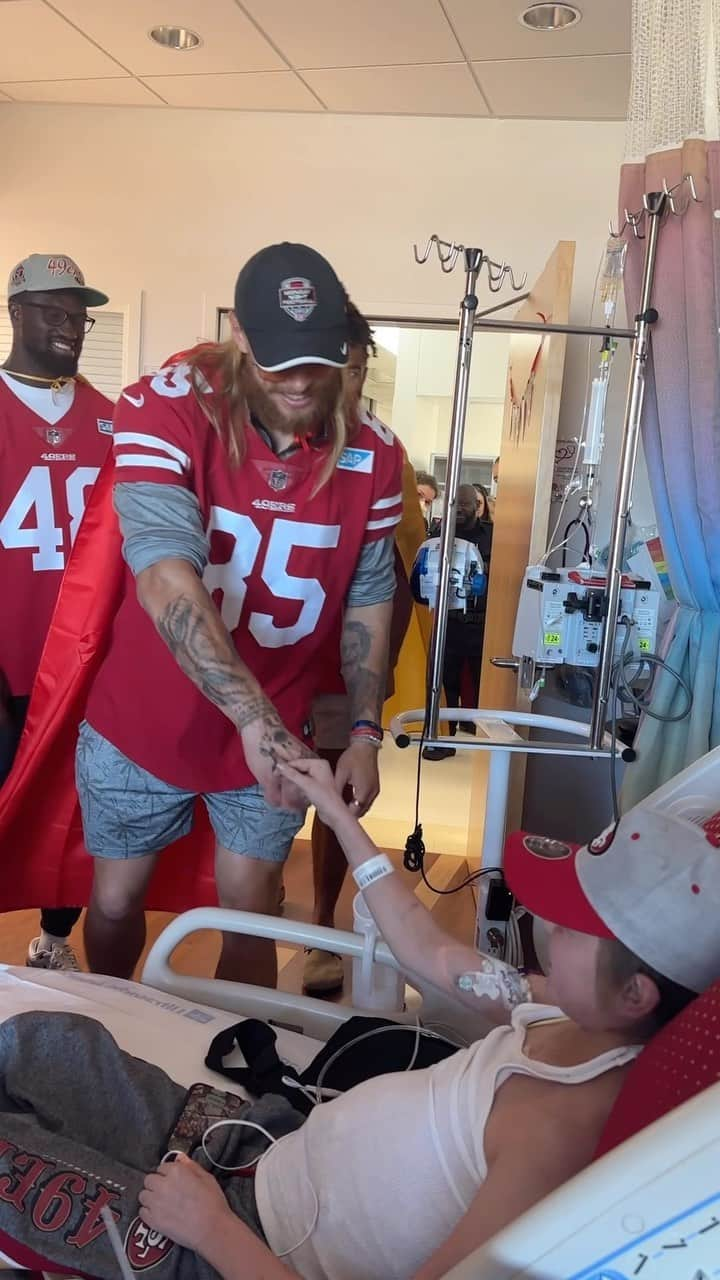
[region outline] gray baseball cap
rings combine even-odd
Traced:
[[[107,304],[109,300],[107,295],[95,289],[86,286],[83,274],[72,258],[63,254],[32,254],[17,264],[10,274],[7,292],[8,300],[19,293],[36,292],[73,291],[79,295],[88,307],[98,307]]]
[[[700,992],[720,977],[720,812],[699,822],[680,813],[655,809],[641,802],[588,845],[580,847],[520,832],[510,836],[506,846],[504,868],[509,887],[526,908],[550,923],[602,938],[616,938],[659,973],[693,991]]]

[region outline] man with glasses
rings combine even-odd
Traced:
[[[0,591],[3,602],[0,620],[0,706],[0,784],[9,773],[70,548],[83,515],[86,500],[111,443],[113,404],[77,374],[85,336],[95,323],[86,310],[109,302],[105,294],[87,287],[79,267],[66,255],[33,254],[14,267],[8,283],[8,304],[13,333],[12,349],[0,371]],[[40,935],[30,943],[27,964],[53,970],[79,967],[67,940],[80,914],[80,908],[43,909]]]

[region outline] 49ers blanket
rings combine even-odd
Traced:
[[[23,1013],[0,1024],[0,1250],[20,1266],[117,1280],[118,1268],[101,1214],[106,1205],[115,1219],[130,1267],[138,1274],[152,1269],[159,1280],[210,1280],[215,1272],[193,1254],[148,1229],[138,1216],[138,1197],[146,1176],[175,1143],[174,1135],[206,1128],[188,1094],[157,1067],[123,1052],[99,1022],[72,1013]],[[283,1099],[269,1097],[251,1105],[232,1095],[224,1095],[233,1114],[254,1120],[277,1138],[299,1126],[303,1118]],[[212,1155],[218,1163],[231,1166],[249,1162],[266,1148],[268,1140],[252,1129],[229,1126],[212,1134]],[[220,1184],[233,1211],[260,1236],[252,1179],[229,1177]],[[209,1170],[212,1165],[187,1142],[184,1147]]]

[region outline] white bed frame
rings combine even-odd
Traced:
[[[720,1275],[720,1082],[601,1159],[494,1238],[446,1276],[444,1280],[687,1280],[713,1280]],[[180,941],[199,929],[216,929],[272,938],[284,944],[321,947],[351,958],[362,955],[363,939],[358,935],[282,919],[220,909],[197,909],[176,918],[159,937],[146,960],[141,981],[172,994],[242,1015],[263,1018],[323,1040],[358,1009],[249,985],[182,976],[170,969],[169,959]],[[398,968],[385,943],[377,944],[375,961]],[[447,1022],[449,1014],[435,1006],[432,1017]],[[413,1021],[417,1011],[392,1016]]]
[[[321,1040],[327,1040],[339,1026],[352,1016],[369,1012],[350,1006],[243,983],[181,975],[170,967],[171,956],[179,944],[191,934],[204,930],[214,930],[272,939],[281,944],[299,947],[315,947],[353,958],[362,958],[366,943],[361,935],[272,916],[220,908],[197,908],[175,918],[160,935],[148,954],[141,977],[143,983],[171,994],[243,1016],[263,1019]],[[399,966],[385,943],[376,941],[372,961],[398,970]],[[400,1022],[414,1022],[420,1011],[420,1002],[414,999],[406,1010],[381,1015]]]

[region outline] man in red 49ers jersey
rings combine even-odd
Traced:
[[[388,635],[395,587],[393,531],[401,515],[401,448],[389,431],[345,419],[341,391],[348,344],[347,295],[328,262],[307,246],[284,244],[262,250],[244,266],[236,286],[231,340],[221,347],[203,347],[123,392],[114,417],[115,497],[130,575],[109,648],[90,694],[78,744],[77,777],[86,846],[95,858],[93,890],[84,930],[90,968],[124,977],[131,975],[145,941],[144,899],[160,852],[190,830],[196,799],[203,797],[216,837],[216,885],[222,905],[256,911],[275,911],[283,863],[303,819],[305,803],[277,765],[310,753],[307,718],[320,675],[317,660],[342,621],[342,670],[351,704],[352,734],[336,772],[338,788],[352,787],[354,812],[364,814],[379,791],[375,743],[386,682]],[[274,985],[278,971],[272,942],[226,935],[217,976]]]
[[[66,255],[34,254],[14,267],[8,285],[9,310],[13,332],[12,350],[0,372],[0,594],[0,675],[5,677],[4,735],[0,739],[0,784],[9,773],[69,551],[83,514],[86,498],[108,451],[112,429],[112,403],[76,374],[84,338],[95,321],[87,317],[87,307],[107,304],[108,296],[86,286],[78,266]],[[27,963],[41,968],[77,968],[75,958],[67,939],[80,914],[80,908],[43,909],[40,936],[31,941]]]

